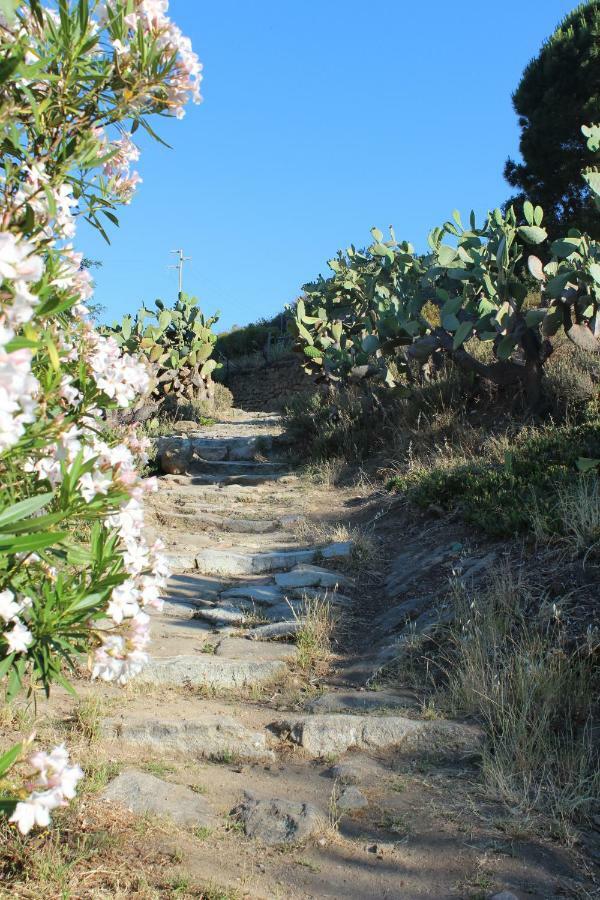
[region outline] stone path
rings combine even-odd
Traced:
[[[166,471],[148,514],[149,537],[161,536],[175,570],[166,591],[164,613],[155,617],[151,662],[124,698],[115,688],[101,687],[110,707],[102,723],[101,751],[122,770],[106,789],[106,799],[121,803],[137,814],[159,814],[202,834],[202,843],[180,848],[184,867],[202,880],[243,889],[242,896],[261,898],[457,897],[455,886],[474,863],[472,849],[443,839],[434,806],[435,787],[469,766],[480,750],[481,736],[475,727],[425,715],[416,697],[393,686],[381,691],[367,690],[365,682],[381,662],[371,631],[387,648],[390,636],[384,619],[370,621],[356,583],[350,541],[300,541],[296,535],[299,520],[313,521],[315,509],[343,517],[345,495],[307,483],[285,463],[285,439],[276,416],[239,413],[236,418],[198,432],[179,424],[180,434],[158,440],[158,454]],[[307,638],[307,620],[318,603],[327,603],[348,621],[363,622],[363,644],[370,644],[360,684],[343,679],[343,658],[325,677],[298,662],[298,643]],[[430,764],[427,798],[413,786],[403,795],[399,775]],[[405,816],[416,807],[426,839],[411,842],[414,825]]]

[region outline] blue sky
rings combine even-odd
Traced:
[[[221,309],[220,330],[275,314],[299,294],[301,285],[327,269],[326,262],[341,246],[367,244],[371,226],[394,225],[397,236],[423,248],[428,231],[457,208],[481,214],[504,201],[510,192],[501,175],[506,156],[517,154],[518,131],[510,97],[524,67],[561,18],[577,4],[560,0],[504,0],[500,5],[478,0],[411,2],[403,0],[377,6],[356,0],[212,0],[171,0],[170,14],[192,41],[205,66],[202,105],[189,107],[184,121],[159,120],[157,130],[173,147],[172,151],[143,139],[139,171],[144,180],[131,206],[120,211],[121,228],[112,230],[110,247],[84,223],[79,227],[78,248],[104,264],[96,273],[96,301],[107,307],[107,322],[159,297],[173,301],[177,288],[170,251],[181,246],[193,260],[185,266],[184,289],[200,297],[206,313]]]

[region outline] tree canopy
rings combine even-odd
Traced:
[[[584,123],[600,122],[600,0],[593,0],[580,5],[567,16],[543,45],[538,55],[529,63],[513,96],[513,104],[521,126],[520,152],[524,162],[520,163],[508,158],[504,172],[506,180],[519,192],[507,202],[519,205],[526,199],[543,206],[546,216],[546,225],[552,235],[567,228],[576,227],[589,233],[595,238],[600,238],[600,213],[592,201],[588,187],[581,179],[581,169],[590,164],[590,154],[580,128]]]

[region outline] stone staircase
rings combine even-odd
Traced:
[[[188,816],[193,797],[181,798],[190,761],[203,762],[206,793],[198,807],[198,822],[225,823],[233,807],[245,832],[268,843],[291,844],[319,833],[328,819],[334,782],[322,783],[332,761],[351,753],[365,772],[356,808],[366,817],[376,810],[371,800],[392,770],[386,761],[407,753],[465,761],[478,753],[482,736],[476,728],[441,719],[425,720],[413,694],[390,689],[382,693],[322,681],[317,692],[304,692],[296,664],[296,641],[303,632],[307,603],[327,603],[345,615],[361,604],[352,574],[352,543],[297,540],[294,524],[309,517],[316,501],[327,503],[318,488],[308,488],[277,453],[281,430],[277,418],[254,413],[201,431],[158,440],[158,453],[166,470],[148,510],[148,538],[159,537],[165,542],[174,572],[166,589],[164,610],[154,620],[151,660],[138,678],[126,704],[117,701],[102,725],[103,745],[111,759],[120,759],[126,770],[107,788],[106,799],[116,799],[137,813],[155,812],[155,796],[168,797],[163,784],[177,784],[172,805],[165,799],[162,813],[177,820],[182,802]],[[141,770],[153,760],[163,765],[168,758],[176,771],[170,782],[150,778]],[[242,766],[243,777],[223,782],[218,769],[233,763]],[[289,824],[280,829],[281,817]]]

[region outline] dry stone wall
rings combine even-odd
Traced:
[[[295,355],[269,363],[265,363],[262,367],[243,370],[230,370],[225,379],[226,386],[232,391],[234,406],[250,411],[275,411],[281,408],[286,398],[295,393],[314,391],[318,389],[313,377],[306,374],[302,368],[299,356]]]

